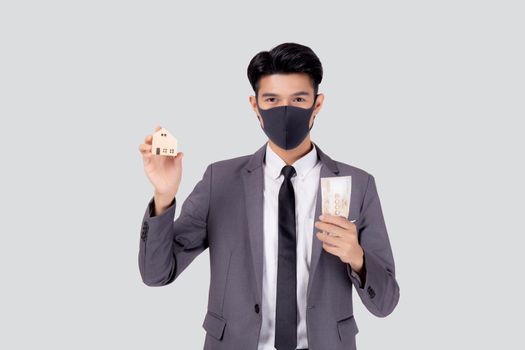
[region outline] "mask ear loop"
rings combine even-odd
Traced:
[[[309,107],[313,110],[314,109],[317,98],[319,95],[320,94],[316,94],[315,98],[314,96],[314,101],[311,107]],[[309,131],[311,130],[313,126],[315,121],[316,115],[314,115],[314,120],[313,118],[312,124],[309,129]]]
[[[317,98],[319,95],[319,93],[315,95],[313,103],[311,107],[309,108],[314,108],[315,106],[316,100],[317,102]]]

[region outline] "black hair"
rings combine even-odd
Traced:
[[[317,95],[318,87],[322,80],[323,72],[322,65],[316,54],[308,47],[297,43],[287,42],[279,45],[273,48],[269,51],[261,51],[252,58],[247,69],[247,73],[249,81],[256,95],[259,89],[259,81],[261,77],[272,74],[301,73],[308,73],[314,90],[314,96]]]

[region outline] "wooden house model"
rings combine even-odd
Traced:
[[[168,132],[165,128],[161,128],[153,134],[152,147],[151,152],[156,155],[160,155],[175,156],[177,155],[177,141],[175,137]]]

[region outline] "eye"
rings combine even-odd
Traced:
[[[265,99],[265,101],[274,102],[275,102],[275,97],[269,97]]]
[[[305,99],[301,97],[297,97],[296,100],[299,102],[304,102],[305,100]]]

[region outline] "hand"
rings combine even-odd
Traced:
[[[349,264],[356,273],[360,274],[364,263],[364,252],[358,241],[358,236],[355,224],[342,216],[326,214],[320,216],[321,221],[315,221],[315,227],[325,232],[316,232],[316,237],[323,242],[323,249],[330,253],[339,257],[344,262]]]
[[[170,156],[158,155],[151,153],[153,135],[150,134],[145,137],[145,142],[138,147],[142,155],[144,164],[144,170],[149,180],[153,184],[155,195],[156,207],[161,208],[167,206],[174,198],[178,190],[181,181],[182,173],[182,159],[184,154],[179,151],[175,157]],[[159,130],[161,126],[157,124],[155,131]]]

